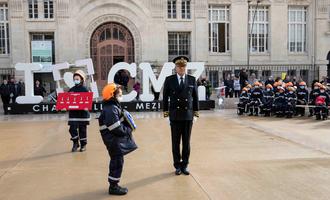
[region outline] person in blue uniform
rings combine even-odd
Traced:
[[[69,113],[68,125],[70,126],[69,130],[71,137],[71,139],[73,143],[72,152],[76,152],[80,146],[80,152],[82,152],[86,150],[87,140],[87,125],[89,125],[90,119],[90,115],[89,111],[85,110],[70,110]],[[84,86],[85,78],[85,74],[82,70],[78,70],[74,73],[73,77],[74,81],[74,87],[70,88],[69,92],[89,92],[87,88]]]
[[[253,89],[251,93],[250,100],[250,112],[249,116],[253,116],[253,112],[257,117],[259,114],[261,106],[262,108],[263,97],[263,93],[261,88],[262,84],[258,82],[255,82],[254,85]]]
[[[171,129],[172,147],[172,152],[175,171],[176,176],[182,174],[189,175],[190,173],[188,168],[190,153],[190,143],[191,133],[193,122],[194,117],[199,117],[198,110],[199,110],[198,93],[197,85],[195,77],[186,74],[188,58],[181,56],[174,59],[176,74],[167,77],[164,84],[163,95],[163,105],[164,117],[169,117]],[[180,152],[180,148],[181,138],[182,140],[182,152]]]
[[[308,91],[306,87],[307,86],[305,82],[301,82],[300,81],[299,86],[297,89],[297,105],[303,106],[307,105],[308,101]],[[305,116],[305,108],[303,107],[297,107],[296,110],[296,115]]]
[[[294,115],[296,108],[297,97],[295,91],[295,90],[293,86],[289,86],[287,89],[286,97],[285,95],[287,105],[286,106],[286,112],[285,110],[287,118],[292,118],[293,114]]]
[[[239,99],[238,108],[238,115],[242,115],[247,112],[247,107],[249,103],[250,99],[250,94],[248,92],[248,88],[244,87],[241,92]]]
[[[285,113],[285,109],[287,104],[286,99],[285,93],[285,89],[281,86],[279,86],[276,93],[275,92],[274,104],[275,105],[273,105],[276,117],[283,117]]]
[[[273,86],[271,84],[267,84],[266,87],[265,91],[263,91],[263,110],[265,115],[263,116],[268,117],[272,116],[271,115],[273,102],[274,101],[274,97]]]
[[[320,119],[326,120],[328,117],[328,108],[330,99],[329,96],[326,91],[326,86],[320,84],[319,93],[315,98],[315,106],[314,113],[316,117],[317,120],[322,120]]]
[[[321,85],[319,82],[316,82],[313,84],[313,88],[311,92],[310,91],[309,100],[309,105],[314,106],[315,106],[315,102],[316,98],[319,94],[320,93],[320,89],[319,89]],[[312,117],[314,114],[314,107],[310,107],[309,109],[309,113],[311,113],[307,116],[309,117]]]
[[[109,189],[108,191],[110,195],[126,195],[129,189],[119,186],[118,184],[120,181],[123,169],[124,161],[124,156],[133,151],[137,149],[137,147],[133,139],[132,132],[136,127],[126,119],[125,114],[125,110],[123,110],[120,104],[122,100],[122,90],[120,86],[115,84],[116,83],[112,83],[105,86],[102,93],[103,99],[103,109],[98,119],[100,128],[100,132],[102,137],[103,142],[107,148],[110,158],[108,179],[109,185]]]

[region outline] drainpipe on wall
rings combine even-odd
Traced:
[[[317,5],[316,1],[313,1],[313,9],[314,7],[313,12],[313,18],[312,22],[313,32],[312,31],[313,38],[312,43],[313,41],[312,49],[313,47],[312,52],[312,61],[313,69],[316,70],[316,34],[317,28],[316,30],[317,26],[316,24],[317,12]],[[318,79],[320,74],[320,72],[318,69],[318,73],[316,77],[316,72],[314,72],[314,79]]]

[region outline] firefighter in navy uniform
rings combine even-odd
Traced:
[[[287,102],[286,107],[287,105],[286,110],[286,114],[287,118],[292,118],[293,114],[294,115],[296,108],[297,97],[295,92],[295,88],[293,86],[289,86],[287,89],[286,98],[286,104]]]
[[[263,97],[263,93],[261,88],[262,84],[258,82],[255,82],[254,85],[254,87],[251,93],[250,102],[251,100],[250,107],[250,115],[248,116],[253,116],[253,113],[255,113],[255,116],[258,116],[260,111],[261,106],[262,108]]]
[[[316,117],[317,120],[322,120],[320,119],[326,120],[328,117],[328,108],[330,99],[329,96],[326,91],[326,86],[325,86],[321,84],[319,93],[315,98],[315,106],[314,113]]]
[[[248,92],[248,88],[244,87],[246,88],[243,88],[241,94],[239,98],[238,109],[238,115],[242,115],[247,112],[247,107],[249,103],[250,99],[250,94]]]
[[[305,82],[301,82],[300,81],[299,86],[297,90],[297,105],[303,105],[301,106],[307,105],[308,99],[308,91],[306,87],[306,83]],[[302,116],[306,115],[305,114],[305,108],[301,107],[297,107],[296,110],[296,114]]]
[[[164,84],[163,95],[163,104],[164,117],[169,117],[171,127],[172,149],[173,158],[175,170],[175,174],[179,175],[182,173],[186,175],[190,174],[188,168],[190,153],[190,143],[191,133],[193,122],[194,117],[199,117],[198,110],[199,110],[198,97],[198,92],[196,80],[194,77],[186,74],[186,69],[188,58],[182,56],[174,59],[176,74],[171,76],[167,77]],[[180,153],[180,149],[181,137],[182,139],[182,154]]]
[[[85,110],[73,110],[69,111],[69,117],[68,124],[70,127],[69,131],[71,136],[71,139],[73,142],[72,152],[76,152],[80,145],[80,152],[82,152],[86,150],[87,140],[87,125],[89,125],[90,118],[90,114],[89,111]],[[74,73],[73,77],[75,86],[70,89],[69,92],[88,92],[87,88],[84,86],[85,78],[85,74],[82,70],[78,70]]]
[[[263,110],[265,114],[265,117],[269,117],[271,116],[273,101],[274,103],[274,95],[273,86],[271,84],[267,84],[269,85],[266,85],[266,89],[263,93],[263,100],[264,98],[263,106]]]
[[[285,109],[287,104],[285,96],[285,90],[284,88],[280,86],[280,88],[279,86],[275,95],[274,101],[274,105],[273,105],[276,117],[283,117],[285,113]]]
[[[137,147],[134,141],[132,136],[132,132],[135,126],[131,126],[126,119],[124,114],[125,112],[121,107],[120,103],[122,100],[122,89],[117,85],[112,83],[105,86],[102,92],[103,100],[103,109],[99,118],[99,123],[102,139],[108,151],[110,158],[108,179],[109,185],[109,195],[125,195],[129,190],[118,185],[120,180],[123,169],[124,159],[124,155],[125,155],[137,149]]]
[[[320,89],[319,88],[321,84],[317,82],[315,82],[313,86],[314,86],[314,87],[310,93],[309,98],[309,105],[314,106],[315,106],[315,102],[316,98],[319,94],[320,93]],[[309,110],[310,113],[308,117],[312,117],[314,114],[314,107],[310,107]]]

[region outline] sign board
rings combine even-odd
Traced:
[[[52,41],[31,41],[32,63],[39,63],[43,65],[44,66],[51,66],[52,64]]]
[[[59,93],[58,96],[57,100],[56,109],[57,111],[64,110],[92,110],[93,98],[93,93],[91,92],[79,92],[81,93],[75,92],[68,92],[64,93]]]
[[[61,113],[61,110],[57,110],[56,108],[56,104],[54,103],[49,103],[27,104],[19,104],[15,103],[17,104],[10,104],[6,106],[5,107],[5,108],[9,114],[27,114],[31,113],[46,114],[50,114]],[[161,111],[163,108],[163,102],[161,101],[144,102],[140,101],[133,101],[131,102],[125,102],[121,103],[122,108],[123,108],[131,112],[145,112],[156,111],[154,112]],[[215,108],[215,101],[211,100],[206,100],[208,101],[199,101],[199,109],[202,110],[210,110]],[[91,112],[99,112],[103,110],[103,104],[100,102],[93,102]]]

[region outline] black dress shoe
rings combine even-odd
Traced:
[[[183,168],[182,171],[183,174],[186,175],[190,175],[190,173],[188,169],[189,168]]]
[[[77,142],[75,142],[73,143],[72,152],[76,152],[77,151],[79,147],[79,143]]]
[[[177,175],[181,175],[182,172],[180,168],[177,168],[175,171],[176,176]]]
[[[116,186],[110,186],[109,189],[109,195],[126,195],[128,193],[128,189],[126,188],[121,187],[118,185],[114,185]]]

